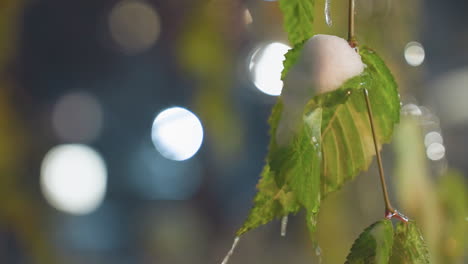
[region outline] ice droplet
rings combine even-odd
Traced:
[[[231,248],[227,254],[224,258],[221,264],[227,264],[234,251],[237,246],[238,243],[240,239],[240,237],[235,237],[234,241]]]
[[[286,236],[287,228],[288,220],[288,216],[283,216],[282,220],[281,221],[281,236],[284,237]]]
[[[325,15],[325,20],[328,27],[331,27],[333,23],[332,24],[332,19],[330,13],[331,0],[326,0],[325,3],[324,11]]]

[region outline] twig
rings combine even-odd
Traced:
[[[355,36],[355,0],[349,0],[348,15],[348,42],[350,45],[353,48],[357,46],[357,42]]]
[[[379,173],[382,187],[385,205],[385,215],[387,218],[391,218],[397,214],[396,210],[393,208],[389,199],[386,182],[385,180],[383,167],[381,155],[379,150],[378,145],[375,129],[373,116],[367,88],[363,90],[366,103],[372,133],[374,145],[379,169]]]

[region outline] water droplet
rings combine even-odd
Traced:
[[[326,0],[325,3],[324,11],[325,15],[325,18],[326,24],[329,26],[327,27],[331,27],[333,23],[332,22],[331,13],[330,15],[331,0]]]
[[[281,221],[281,236],[284,237],[286,236],[287,228],[288,220],[288,216],[283,216],[282,220]]]
[[[237,246],[238,243],[240,239],[240,237],[235,237],[235,239],[234,240],[231,248],[223,260],[221,264],[227,264],[234,251]]]

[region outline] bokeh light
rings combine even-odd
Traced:
[[[188,110],[180,107],[172,107],[160,112],[155,119],[153,123],[151,136],[153,143],[158,151],[165,157],[172,160],[182,161],[191,158],[199,149],[203,140],[203,127],[198,117]]]
[[[73,92],[63,96],[59,99],[54,107],[52,114],[52,125],[55,133],[62,141],[85,143],[89,142],[97,138],[101,131],[103,119],[103,115],[101,107],[97,100],[90,94],[83,92]]]
[[[443,144],[443,139],[440,133],[435,131],[431,131],[425,135],[424,142],[425,146],[428,147],[432,144],[435,143]]]
[[[405,115],[414,116],[421,116],[422,114],[422,112],[420,108],[415,104],[410,103],[405,105],[401,108],[401,113]]]
[[[101,156],[94,150],[88,146],[77,144],[66,144],[54,147],[46,154],[42,162],[41,171],[41,187],[43,194],[48,202],[58,210],[72,214],[86,214],[92,212],[100,205],[104,198],[106,190],[107,178],[107,171],[105,163]]]
[[[425,58],[425,51],[422,45],[418,42],[413,41],[408,43],[405,47],[404,52],[404,56],[407,63],[412,66],[418,66],[422,64]]]
[[[144,1],[132,0],[123,0],[116,5],[111,11],[108,21],[111,35],[116,44],[125,52],[131,54],[142,52],[150,48],[158,39],[160,32],[160,19],[158,14],[153,7]]]
[[[281,79],[281,73],[284,67],[283,66],[284,56],[290,48],[290,47],[282,43],[273,42],[256,49],[252,55],[250,61],[249,68],[251,75],[251,77],[256,87],[263,93],[273,96],[280,96],[283,87],[283,83]]]
[[[440,143],[433,143],[429,145],[426,150],[426,154],[429,159],[435,161],[442,159],[445,155],[445,146]]]

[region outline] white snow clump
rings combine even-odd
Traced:
[[[307,102],[315,95],[336,90],[349,79],[362,73],[365,67],[360,56],[355,49],[350,46],[346,40],[336,36],[318,34],[309,39],[305,44],[299,59],[296,63],[290,70],[284,81],[284,87],[281,95],[283,102],[283,110],[276,134],[276,141],[280,146],[288,144],[292,137],[300,126],[301,121],[304,108]]]

